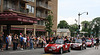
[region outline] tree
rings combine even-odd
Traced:
[[[69,28],[69,27],[68,23],[64,20],[60,21],[60,23],[58,24],[58,28]]]
[[[88,32],[84,34],[87,36],[90,36],[91,34],[90,35],[91,31],[90,24],[92,22],[87,21],[83,21],[81,22],[82,26],[82,30],[81,31]]]
[[[51,14],[54,14],[50,11],[49,13],[48,11],[48,15],[46,19],[47,19],[46,24],[46,31],[48,32],[49,38],[51,36],[53,23],[53,15]]]
[[[71,31],[71,36],[75,36],[73,35],[78,32],[78,25],[77,24],[73,24],[69,26],[69,30]]]
[[[89,26],[90,26],[90,22],[88,21],[83,21],[81,22],[82,26],[82,31],[87,32],[88,32]]]
[[[91,29],[96,37],[99,37],[100,27],[100,17],[96,17],[98,18],[94,18],[91,23],[91,27],[90,25]]]

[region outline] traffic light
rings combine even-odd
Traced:
[[[87,28],[87,25],[86,22],[84,27]]]
[[[80,25],[78,27],[80,30]]]

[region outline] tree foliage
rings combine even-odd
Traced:
[[[49,13],[48,11],[48,15],[46,19],[47,19],[46,24],[46,30],[49,34],[49,38],[51,36],[53,23],[53,15],[51,14],[54,14],[50,11]]]
[[[88,32],[90,24],[90,22],[88,21],[83,21],[81,22],[82,26],[82,31],[87,32]]]
[[[91,27],[90,25],[92,32],[93,30],[94,36],[99,37],[100,25],[100,17],[96,17],[98,18],[94,18],[91,23]]]
[[[77,24],[73,24],[69,26],[69,30],[71,31],[71,36],[74,36],[75,32],[76,34],[78,30],[78,25]]]
[[[69,27],[68,23],[64,20],[60,21],[60,23],[58,24],[58,28],[68,28]]]

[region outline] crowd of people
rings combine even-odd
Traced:
[[[20,33],[20,35],[17,35],[17,34],[12,35],[11,33],[8,35],[6,36],[6,38],[5,38],[5,42],[4,42],[4,39],[2,38],[3,35],[2,35],[2,33],[0,33],[0,48],[2,52],[4,48],[3,48],[3,44],[6,43],[6,47],[5,48],[6,50],[9,50],[9,48],[12,48],[13,47],[13,50],[17,50],[19,46],[19,48],[22,50],[24,49],[34,49],[38,47],[41,47],[41,48],[44,47],[45,45],[48,44],[49,42],[52,42],[52,41],[55,42],[56,41],[56,39],[62,39],[70,43],[72,42],[75,42],[76,39],[81,39],[84,42],[86,41],[86,39],[89,39],[83,36],[83,37],[68,37],[68,36],[66,36],[65,37],[63,36],[63,37],[59,36],[56,37],[56,36],[54,37],[39,36],[39,37],[36,37],[35,35],[24,35],[24,34]],[[98,38],[96,38],[96,43],[98,44],[99,43],[99,39]],[[92,41],[94,38],[91,38]],[[98,46],[98,45],[97,46]],[[98,48],[98,47],[97,48]]]

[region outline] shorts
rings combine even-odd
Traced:
[[[99,46],[99,43],[96,43],[96,46]]]
[[[9,45],[11,45],[11,43],[13,42],[9,41]]]

